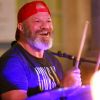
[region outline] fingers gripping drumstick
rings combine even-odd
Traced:
[[[85,41],[87,31],[88,27],[89,21],[86,21],[85,26],[83,32],[83,34],[80,46],[78,54],[75,65],[75,68],[78,68],[81,55],[82,51]]]

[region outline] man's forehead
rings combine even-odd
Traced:
[[[49,20],[52,21],[51,16],[47,13],[43,12],[39,12],[35,14],[34,14],[26,19],[27,22],[27,20],[31,21],[34,20],[32,21],[38,20],[45,21]]]
[[[51,17],[49,13],[47,12],[38,12],[38,13],[31,15],[35,18],[50,18],[51,20]]]

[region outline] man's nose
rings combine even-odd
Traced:
[[[46,22],[42,22],[41,25],[41,29],[48,29],[49,28],[49,24]]]

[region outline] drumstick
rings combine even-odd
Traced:
[[[99,54],[97,62],[95,69],[95,72],[99,70],[98,69],[100,65],[100,51]]]
[[[83,32],[83,34],[80,46],[78,54],[75,65],[76,68],[78,68],[81,55],[82,51],[85,41],[87,31],[88,27],[89,21],[86,21],[85,26]]]

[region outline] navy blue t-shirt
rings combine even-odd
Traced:
[[[51,90],[56,88],[59,87],[60,81],[63,75],[61,65],[57,59],[48,51],[45,51],[44,56],[43,58],[37,58],[28,53],[27,51],[18,44],[16,44],[10,48],[6,53],[1,56],[0,61],[0,94],[11,90],[19,89],[23,90],[27,90],[28,97],[29,96],[34,95],[41,92]]]

